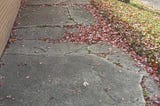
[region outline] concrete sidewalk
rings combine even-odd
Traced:
[[[160,10],[160,0],[139,0],[141,1],[145,4],[149,6],[150,6],[155,9]]]
[[[7,49],[1,59],[0,78],[1,85],[0,90],[0,105],[7,106],[145,106],[143,92],[140,84],[143,75],[140,69],[134,65],[137,64],[119,49],[115,48],[108,44],[104,43],[100,43],[92,45],[68,43],[48,43],[46,38],[53,39],[57,39],[63,37],[65,32],[76,31],[76,29],[69,29],[64,26],[80,24],[85,25],[96,25],[94,17],[90,13],[90,12],[78,5],[90,5],[89,1],[85,0],[28,0],[25,8],[21,11],[18,25],[15,34],[17,41]]]

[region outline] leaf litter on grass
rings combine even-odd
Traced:
[[[156,79],[159,83],[160,79],[160,44],[160,14],[151,10],[149,11],[142,7],[141,8],[137,8],[141,4],[137,4],[137,6],[134,4],[136,0],[132,0],[131,4],[126,4],[119,1],[113,0],[102,0],[104,1],[98,0],[93,0],[92,3],[100,12],[105,19],[109,22],[110,22],[112,29],[118,33],[116,36],[118,39],[118,37],[122,38],[116,40],[118,41],[116,45],[120,43],[123,44],[125,41],[127,45],[123,45],[125,46],[119,48],[123,48],[130,53],[132,57],[144,64],[145,64],[147,70],[152,76],[157,77],[159,77],[158,79],[156,78]]]

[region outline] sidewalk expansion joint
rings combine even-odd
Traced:
[[[78,27],[83,25],[81,24],[75,23],[77,24],[69,25],[51,25],[47,24],[41,25],[36,25],[22,26],[17,26],[13,28],[14,30],[19,29],[33,28],[44,28],[48,27],[49,28],[57,28],[55,27],[62,28],[70,28],[70,29],[74,28],[78,28]]]
[[[35,6],[45,7],[49,6],[47,7],[54,6],[64,6],[68,5],[64,2],[59,2],[61,3],[46,3],[34,4],[27,4],[24,6],[32,6],[30,7]]]
[[[33,4],[25,4],[25,6],[28,6],[33,7],[31,6],[36,7],[37,6],[42,7],[46,7],[59,6],[63,6],[61,7],[65,6],[63,7],[68,6],[72,6],[70,7],[76,6],[80,6],[89,5],[87,4],[82,4],[76,3],[72,4],[68,4],[64,2],[60,2],[62,3],[43,3],[37,4],[39,3]]]
[[[56,6],[60,6],[64,7],[69,6],[73,7],[74,6],[80,6],[89,5],[87,4],[80,4],[76,3],[72,4],[68,4],[64,2],[60,2],[62,3],[48,3],[34,4],[27,4],[24,6],[37,7],[35,6],[42,7],[49,7]]]
[[[23,26],[19,26],[12,28],[15,29],[19,29],[32,28],[37,28],[35,27],[39,28],[43,28],[48,27],[52,28],[59,27],[60,28],[64,26],[60,25],[51,25],[45,24],[43,25],[35,25]]]

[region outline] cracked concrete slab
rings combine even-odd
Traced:
[[[17,27],[32,26],[37,26],[54,25],[68,25],[81,24],[88,25],[93,24],[95,23],[94,19],[90,13],[86,10],[80,7],[74,6],[63,7],[57,6],[42,6],[44,7],[38,6],[30,6],[28,7],[23,9],[21,12],[19,20],[18,25]]]
[[[19,20],[18,25],[17,27],[26,26],[35,26],[56,25],[69,25],[76,24],[66,15],[68,15],[68,11],[65,8],[56,6],[53,7],[49,6],[45,6],[47,7],[43,6],[44,7],[39,6],[30,6],[25,8],[21,11]]]
[[[154,79],[150,78],[150,76],[145,76],[143,79],[143,83],[146,88],[145,89],[147,94],[146,95],[150,97],[154,97],[159,96],[156,94],[160,94],[160,88],[156,82],[152,80]]]
[[[95,44],[88,47],[88,49],[91,54],[94,54],[103,58],[107,60],[112,62],[114,64],[118,65],[118,66],[126,69],[130,71],[141,73],[146,74],[143,68],[137,67],[136,65],[136,61],[129,57],[131,56],[127,55],[125,54],[127,53],[125,53],[121,50],[115,47],[112,47],[110,44],[106,43],[97,43],[99,44]]]
[[[19,40],[21,41],[16,41],[15,43],[10,45],[10,46],[6,51],[5,53],[8,54],[18,54],[35,55],[43,55],[52,56],[58,54],[58,55],[73,54],[77,53],[80,54],[88,54],[87,47],[87,45],[83,45],[70,43],[61,43],[57,44],[49,43],[43,41],[29,40]]]
[[[61,4],[59,3],[64,4],[90,4],[90,1],[89,3],[90,0],[28,0],[27,3],[28,4]]]
[[[17,37],[19,39],[37,39],[44,38],[57,39],[63,37],[65,32],[65,29],[61,27],[55,26],[56,27],[52,26],[54,27],[38,26],[40,27],[32,27],[17,29],[15,31],[15,37]]]
[[[91,13],[89,12],[85,9],[81,7],[77,6],[70,6],[69,5],[68,10],[70,14],[70,16],[76,23],[81,24],[87,25],[91,25],[95,24],[95,21]]]
[[[28,0],[26,4],[56,4],[69,2],[71,0]]]
[[[74,54],[82,54],[86,55],[87,54],[91,54],[102,58],[113,63],[114,64],[122,68],[125,68],[126,70],[141,74],[147,75],[143,69],[136,66],[136,61],[135,61],[132,59],[122,51],[117,48],[112,47],[110,44],[105,43],[101,43],[90,45],[85,44],[67,43],[57,43],[59,44],[48,43],[44,41],[36,40],[20,40],[18,41],[17,41],[13,44],[10,45],[10,48],[6,49],[6,54],[18,54],[37,55],[43,55],[52,56],[55,54],[63,55]]]
[[[6,77],[2,81],[4,84],[4,86],[0,88],[1,96],[2,100],[1,101],[2,104],[8,106],[17,106],[21,105],[38,106],[54,106],[52,105],[59,106],[86,106],[90,105],[95,106],[115,106],[113,105],[122,106],[143,106],[144,104],[142,92],[141,88],[139,84],[141,79],[141,76],[137,74],[123,70],[112,64],[97,57],[90,55],[78,55],[56,56],[46,56],[40,55],[42,56],[28,55],[4,55],[2,59],[6,65],[0,68],[0,74]],[[10,95],[13,100],[7,99],[6,96]]]
[[[73,4],[90,4],[90,0],[71,0],[69,1]]]
[[[16,34],[15,32],[16,41],[7,48],[0,62],[0,105],[9,106],[143,106],[145,105],[142,88],[141,89],[140,83],[142,79],[143,73],[137,73],[138,68],[134,65],[135,63],[132,59],[127,56],[120,50],[105,43],[100,43],[92,45],[82,44],[77,44],[65,42],[61,43],[48,43],[48,41],[38,39],[41,38],[45,38],[56,39],[63,36],[62,35],[65,31],[70,32],[76,32],[78,28],[72,27],[63,27],[67,25],[74,25],[78,23],[85,25],[95,24],[93,17],[88,11],[78,6],[71,4],[73,3],[84,4],[88,2],[87,0],[50,0],[31,0],[27,3],[47,3],[52,2],[59,3],[57,2],[67,1],[68,4],[64,6],[55,5],[51,6],[33,5],[27,6],[21,11],[20,15],[19,24],[16,28]]]

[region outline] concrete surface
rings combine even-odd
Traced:
[[[141,1],[145,4],[150,6],[156,9],[160,10],[160,0],[139,0]]]
[[[40,55],[42,56],[24,55],[14,55],[10,54],[3,57],[6,61],[2,61],[8,64],[1,69],[1,74],[6,77],[4,81],[5,86],[1,90],[2,93],[1,96],[4,97],[9,94],[13,96],[11,97],[16,99],[12,100],[4,98],[1,103],[10,106],[26,105],[31,106],[46,106],[44,105],[53,106],[86,106],[90,105],[95,106],[111,106],[117,105],[121,106],[124,105],[128,106],[132,105],[135,106],[139,106],[143,105],[141,91],[139,84],[138,84],[141,79],[138,74],[132,72],[128,72],[112,64],[94,56],[88,55],[73,55],[61,56],[57,55],[51,56],[46,56]],[[96,65],[99,64],[99,66]]]
[[[91,0],[34,0],[30,1],[30,0],[27,2],[27,5],[40,4],[54,4],[52,5],[57,4],[89,4],[90,2],[89,1]]]
[[[60,0],[62,1],[54,0],[28,0],[28,5],[21,11],[20,15],[19,24],[16,28],[15,36],[17,39],[5,52],[1,60],[0,64],[0,105],[7,106],[143,106],[145,105],[142,88],[141,89],[140,83],[144,74],[143,70],[137,67],[135,61],[120,50],[106,43],[101,42],[93,45],[68,43],[67,42],[59,43],[48,43],[47,41],[39,40],[39,38],[46,38],[55,39],[63,37],[66,31],[70,31],[63,27],[65,25],[73,25],[77,24],[87,25],[96,24],[92,15],[86,10],[79,7],[74,7],[78,4],[87,4],[90,2],[86,0],[77,0],[73,2],[73,0]],[[43,4],[55,2],[59,3],[64,1],[67,5],[53,5],[44,6],[37,4],[39,3]],[[73,29],[72,31],[77,31]]]

